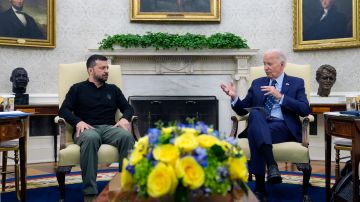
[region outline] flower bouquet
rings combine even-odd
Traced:
[[[246,183],[248,178],[247,161],[245,156],[237,144],[235,138],[220,138],[219,133],[201,122],[195,124],[179,124],[168,127],[162,127],[149,129],[148,134],[138,140],[128,159],[123,159],[121,178],[121,185],[123,190],[137,193],[137,196],[143,198],[150,197],[160,199],[165,198],[165,201],[188,201],[192,198],[219,195],[225,196],[236,189],[241,191],[247,194],[247,189]]]

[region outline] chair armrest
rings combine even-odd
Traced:
[[[54,121],[57,125],[58,124],[60,120],[60,122],[64,121],[64,122],[66,121],[62,118],[58,116],[57,115],[54,119]]]
[[[302,144],[304,147],[308,147],[309,143],[308,136],[309,127],[309,123],[314,121],[314,117],[313,115],[309,115],[305,117],[300,117],[300,119],[302,123]]]
[[[300,119],[302,123],[302,144],[303,146],[308,147],[309,143],[308,138],[308,133],[309,123],[314,121],[314,116],[310,114],[311,115],[309,115],[305,117],[300,117]],[[239,117],[240,116],[233,116],[231,117],[232,123],[232,128],[230,133],[230,137],[232,137],[236,138],[237,133],[238,129],[238,122],[241,121],[245,121],[248,119],[248,115],[247,115]]]
[[[137,141],[139,141],[137,140],[141,138],[141,137],[138,127],[138,118],[137,116],[133,116],[131,122],[131,131],[133,136],[136,142]]]
[[[66,123],[65,119],[62,118],[58,116],[57,116],[54,118],[54,122],[57,124],[58,128],[58,133],[60,136],[60,150],[65,148],[66,146]]]
[[[304,119],[308,119],[309,122],[314,122],[315,119],[313,115],[309,114],[308,116],[304,117],[300,117],[301,122],[303,122]]]

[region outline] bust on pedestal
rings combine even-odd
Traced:
[[[333,66],[326,64],[324,65],[322,65],[317,69],[316,74],[316,79],[319,84],[319,86],[317,94],[322,97],[328,97],[330,93],[331,89],[334,84],[336,80],[336,70]]]
[[[15,93],[15,105],[27,105],[29,102],[29,95],[27,94],[25,94],[27,85],[29,81],[28,75],[26,70],[24,68],[20,67],[13,69],[10,79],[10,81],[13,83],[12,92]]]

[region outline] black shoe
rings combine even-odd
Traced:
[[[282,182],[282,178],[279,170],[277,165],[273,165],[269,166],[267,173],[267,182],[271,184],[277,184]]]
[[[259,201],[260,202],[267,202],[268,200],[266,195],[260,192],[256,191],[254,193],[256,197]]]

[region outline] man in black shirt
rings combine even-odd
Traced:
[[[100,55],[91,55],[87,61],[86,65],[89,76],[87,80],[73,85],[68,92],[58,114],[76,129],[74,136],[74,142],[80,146],[80,165],[82,172],[83,188],[84,195],[96,195],[98,192],[96,181],[98,159],[97,158],[97,152],[101,144],[109,144],[118,148],[120,168],[123,159],[133,147],[135,141],[130,132],[130,121],[133,114],[133,110],[118,87],[112,84],[107,84],[108,74],[108,68],[107,57]],[[123,116],[119,121],[115,122],[115,115],[118,108],[122,112]]]

